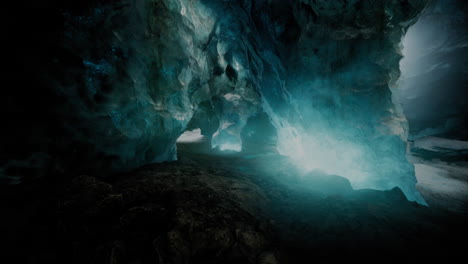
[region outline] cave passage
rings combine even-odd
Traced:
[[[427,3],[423,0],[401,1],[346,1],[340,2],[293,0],[289,1],[145,0],[131,3],[126,7],[99,1],[90,6],[85,3],[65,7],[57,19],[62,25],[53,32],[54,53],[45,47],[46,52],[36,53],[50,56],[48,66],[38,79],[51,102],[35,102],[26,107],[32,111],[16,111],[23,114],[41,109],[41,117],[54,124],[47,126],[34,123],[44,137],[26,136],[24,149],[9,145],[6,149],[14,149],[17,157],[29,165],[31,157],[45,157],[40,161],[73,173],[90,171],[109,172],[127,171],[146,164],[175,160],[177,156],[176,142],[184,131],[198,129],[210,142],[212,148],[228,151],[240,151],[276,147],[277,153],[291,158],[295,166],[302,169],[302,175],[315,170],[348,178],[355,189],[369,188],[383,190],[399,187],[409,200],[427,204],[416,188],[417,183],[413,167],[406,158],[408,124],[394,92],[400,75],[401,41],[408,28],[415,23]],[[11,133],[24,134],[17,123],[11,125],[17,129]],[[4,175],[5,179],[16,179],[22,175]],[[21,174],[20,170],[6,169],[6,173]],[[61,155],[69,150],[74,150],[73,155]],[[34,146],[31,154],[26,146]]]
[[[0,17],[3,35],[5,72],[0,106],[2,117],[2,136],[0,140],[0,241],[3,246],[0,258],[25,263],[185,264],[190,263],[257,264],[319,263],[323,258],[380,259],[393,256],[463,255],[466,250],[468,199],[468,88],[468,1],[460,0],[126,0],[36,1],[5,1],[9,8]]]
[[[201,130],[199,129],[195,129],[193,130],[187,130],[177,139],[177,143],[182,143],[197,142],[202,141],[206,138],[201,134]]]

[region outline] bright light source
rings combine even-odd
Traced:
[[[200,142],[201,141],[203,141],[204,137],[205,136],[201,135],[201,129],[195,129],[191,131],[186,131],[177,139],[177,143]]]
[[[241,149],[241,145],[235,144],[221,144],[220,146],[219,144],[219,149],[223,151],[229,151],[229,150],[233,151],[240,152],[242,148]]]
[[[229,151],[227,150],[239,152],[242,150],[242,141],[239,135],[238,128],[234,123],[228,122],[224,122],[217,131],[213,134],[211,142],[211,147],[214,148],[218,147],[222,151]],[[231,99],[235,99],[235,96],[228,94],[227,97]]]
[[[289,156],[294,164],[305,172],[315,170],[319,170],[328,174],[343,176],[350,180],[354,188],[360,188],[369,187],[367,181],[370,175],[365,163],[366,159],[364,153],[364,149],[360,146],[347,141],[339,140],[327,134],[301,133],[292,127],[284,127],[278,131],[279,137],[277,148],[280,154]]]

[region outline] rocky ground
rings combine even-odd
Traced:
[[[127,173],[105,178],[94,175],[83,175],[56,185],[25,184],[2,190],[2,208],[6,209],[2,218],[3,239],[9,247],[4,253],[20,262],[33,263],[50,263],[58,260],[62,263],[257,263],[265,264],[286,263],[307,263],[344,257],[379,255],[462,255],[466,230],[466,216],[439,209],[425,207],[407,200],[398,188],[388,191],[354,190],[345,178],[313,172],[308,176],[301,176],[289,166],[286,158],[267,151],[240,154],[209,151],[201,142],[196,144],[179,144],[179,161],[148,165]]]

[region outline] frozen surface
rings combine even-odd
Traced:
[[[468,142],[466,141],[456,140],[452,140],[443,138],[435,137],[429,136],[431,137],[426,137],[419,139],[414,142],[414,148],[423,149],[433,151],[468,151]]]
[[[400,102],[393,92],[397,87],[397,81],[400,75],[399,64],[401,57],[400,42],[406,29],[414,22],[417,15],[424,5],[422,1],[413,1],[407,6],[402,6],[390,1],[377,2],[376,5],[366,4],[358,9],[354,1],[348,2],[342,6],[330,1],[299,1],[292,5],[293,14],[299,33],[295,48],[287,51],[288,57],[283,59],[283,67],[277,67],[279,75],[285,69],[284,83],[278,82],[277,86],[284,86],[283,93],[264,91],[263,107],[269,115],[278,133],[278,153],[291,157],[294,163],[305,172],[316,169],[328,174],[336,174],[348,178],[354,188],[390,189],[396,186],[400,187],[409,199],[424,204],[424,200],[415,188],[416,180],[413,167],[405,157],[408,132],[408,124],[401,107]],[[376,21],[386,21],[382,25]]]
[[[415,164],[416,176],[418,180],[418,188],[422,193],[429,204],[436,207],[463,213],[468,213],[468,168],[459,166],[452,164],[439,164],[429,163],[427,164]]]
[[[448,210],[464,213],[468,213],[468,163],[466,159],[468,153],[467,150],[468,142],[435,137],[427,137],[416,139],[412,145],[409,159],[415,166],[415,170],[418,183],[417,187],[422,193],[429,205]]]
[[[81,8],[66,8],[60,12],[63,26],[51,60],[43,74],[47,95],[55,100],[37,106],[45,120],[61,120],[52,128],[32,129],[49,136],[28,135],[27,146],[34,145],[41,152],[51,153],[51,167],[79,171],[112,169],[122,171],[150,163],[174,160],[177,154],[175,144],[184,131],[198,129],[216,149],[231,151],[242,151],[271,145],[272,140],[262,140],[260,135],[264,134],[275,141],[277,152],[290,157],[305,176],[314,169],[348,178],[354,188],[391,189],[398,186],[410,200],[425,203],[415,188],[416,180],[413,167],[405,158],[408,125],[397,97],[393,93],[400,74],[401,38],[423,9],[427,1],[421,0],[399,1],[270,1],[204,0],[196,1],[174,0],[143,0],[141,1],[97,2]]]

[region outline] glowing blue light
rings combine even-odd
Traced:
[[[235,144],[221,144],[220,146],[219,144],[219,149],[223,151],[233,151],[240,152],[242,149],[241,145]]]
[[[305,173],[314,170],[319,170],[325,173],[330,174],[343,176],[348,178],[351,182],[354,189],[369,187],[368,181],[370,176],[365,160],[365,153],[363,147],[353,143],[337,139],[328,134],[316,133],[304,133],[293,127],[289,126],[280,128],[278,132],[279,138],[277,148],[278,152],[283,155],[289,156],[293,164]]]
[[[222,151],[233,151],[240,152],[242,149],[242,141],[239,134],[240,126],[234,123],[228,122],[224,122],[217,131],[213,134],[212,138],[211,143],[212,148],[218,148]]]
[[[204,137],[201,133],[201,130],[199,129],[195,129],[190,131],[186,131],[177,139],[177,143],[200,142],[201,141],[203,141]]]

